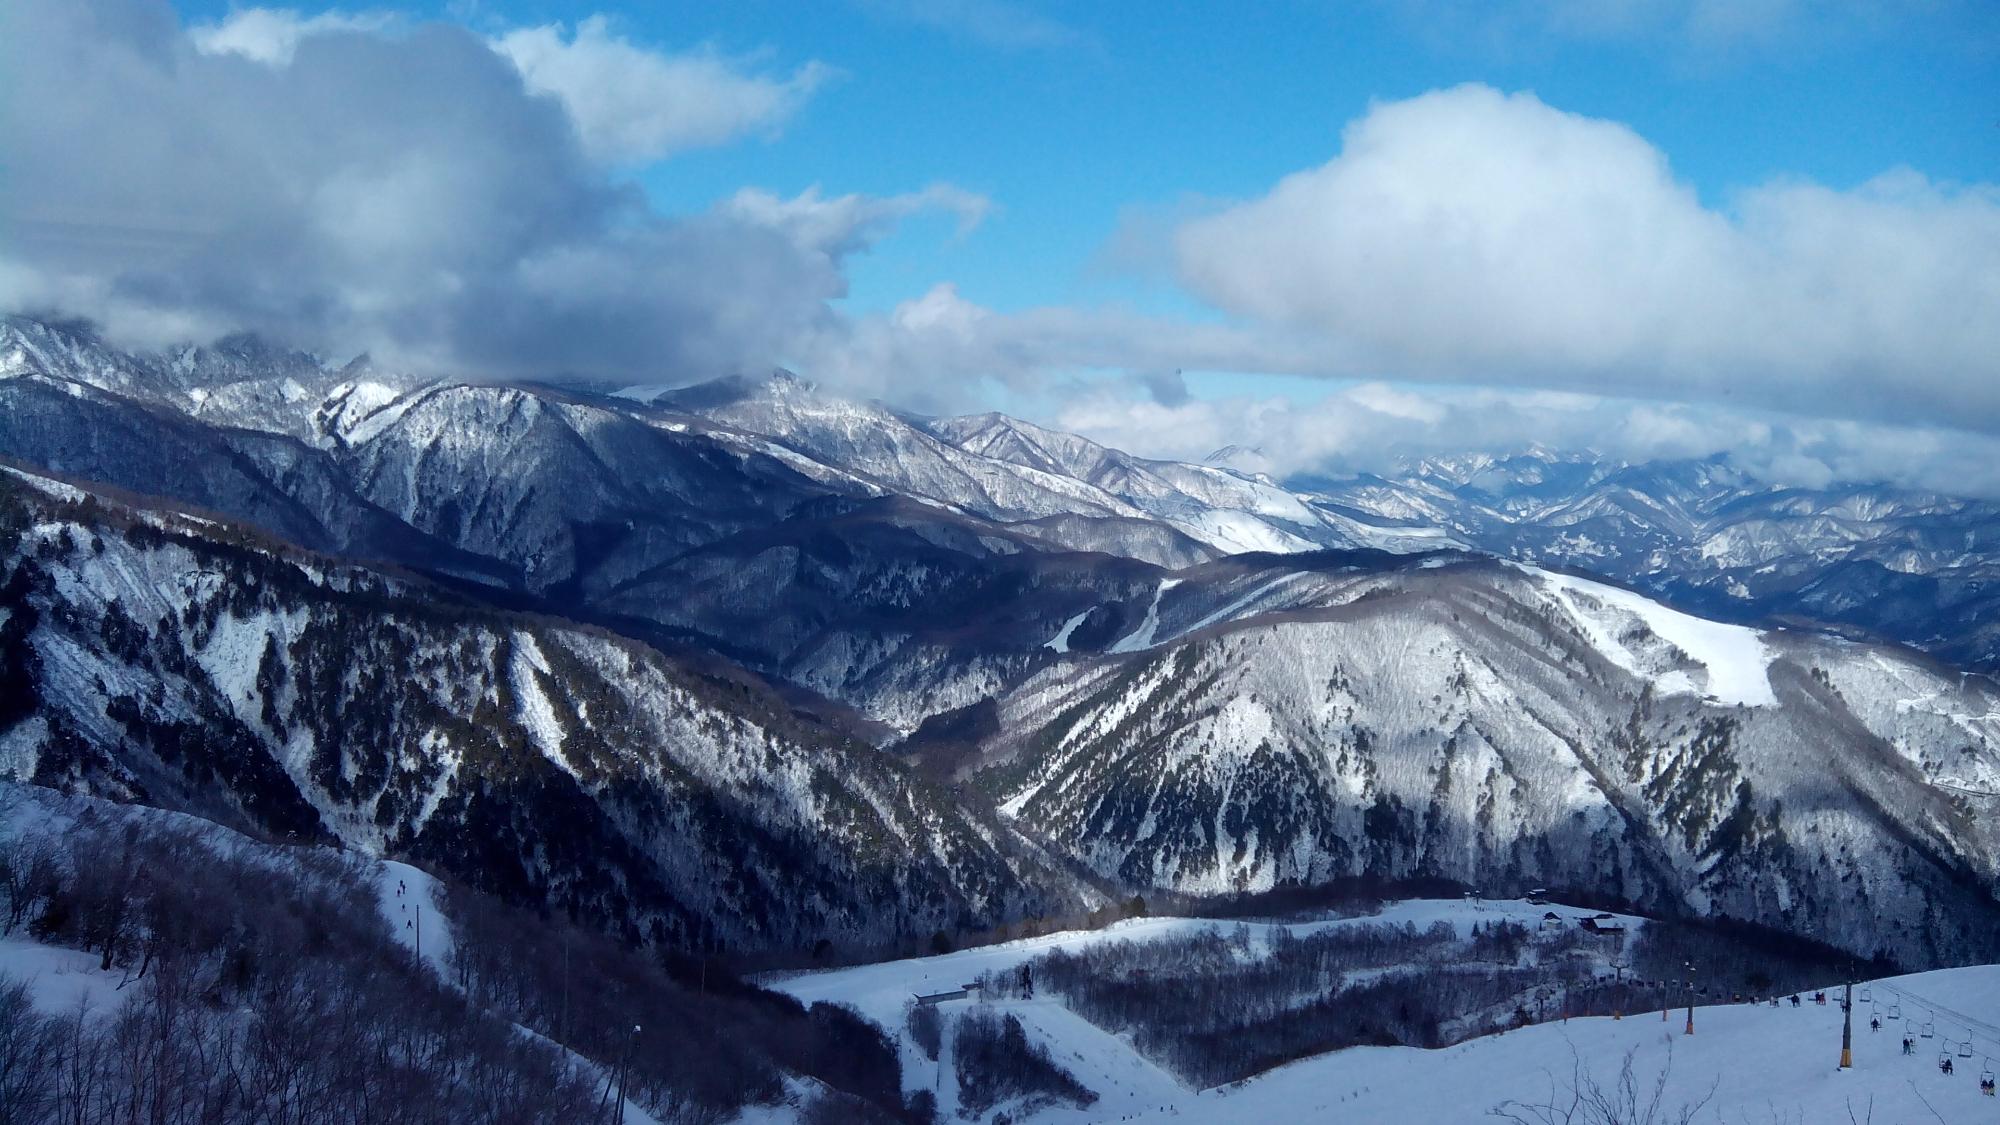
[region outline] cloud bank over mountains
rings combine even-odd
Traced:
[[[492,376],[690,377],[781,362],[825,331],[846,284],[839,262],[903,214],[936,205],[967,214],[977,197],[945,189],[880,203],[810,195],[772,207],[736,203],[695,215],[664,215],[606,166],[778,128],[827,71],[814,62],[773,80],[710,53],[674,57],[633,47],[593,19],[568,36],[547,27],[488,40],[462,27],[367,16],[303,16],[247,10],[191,34],[163,4],[141,0],[24,0],[11,15],[0,64],[11,90],[0,105],[0,131],[10,166],[0,205],[10,236],[0,254],[0,306],[90,316],[121,342],[156,343],[248,330],[334,355],[369,350],[383,363]]]
[[[1285,176],[1256,198],[1214,202],[1153,232],[1164,285],[1195,308],[1178,317],[1115,306],[988,309],[946,278],[879,314],[845,311],[848,263],[915,213],[946,212],[968,237],[998,201],[947,183],[913,184],[899,194],[774,193],[752,183],[699,214],[663,214],[630,179],[695,148],[772,140],[841,84],[836,63],[659,49],[630,39],[613,21],[481,30],[384,14],[240,9],[216,24],[185,26],[162,0],[19,0],[0,46],[0,141],[9,167],[0,189],[0,307],[91,317],[120,343],[161,343],[249,330],[338,357],[365,350],[386,364],[475,376],[679,382],[787,364],[827,383],[926,409],[966,408],[995,383],[1046,395],[1084,372],[1126,374],[1066,400],[1064,421],[1147,453],[1272,438],[1273,466],[1294,469],[1448,435],[1609,434],[1632,449],[1742,441],[1804,475],[1943,462],[2000,428],[2000,187],[1939,182],[1896,168],[1852,189],[1784,179],[1707,201],[1675,175],[1667,155],[1629,127],[1474,83],[1374,105],[1332,139],[1325,163]],[[1319,406],[1279,417],[1251,397],[1189,402],[1174,370],[1329,376],[1352,383]],[[952,9],[988,41],[1052,47],[1067,37],[1009,4]],[[1832,419],[1803,429],[1756,420],[1767,409]]]
[[[1652,402],[1564,392],[1366,382],[1344,384],[1315,400],[1249,394],[1206,398],[1163,397],[1144,379],[1106,382],[1069,396],[1052,412],[1051,424],[1109,445],[1165,458],[1200,461],[1216,450],[1230,449],[1225,464],[1282,478],[1301,473],[1383,472],[1422,458],[1477,452],[1513,452],[1537,446],[1570,453],[1589,451],[1630,463],[1720,457],[1752,478],[1783,486],[1817,489],[1837,482],[1881,482],[1957,496],[2000,498],[2000,437],[1936,426],[1899,426],[1682,403]]]

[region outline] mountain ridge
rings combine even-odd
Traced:
[[[214,385],[253,388],[206,411],[160,364],[47,326],[0,325],[0,453],[20,465],[0,653],[29,710],[6,718],[1,767],[18,776],[378,847],[426,845],[459,875],[539,907],[582,912],[624,936],[682,948],[904,943],[1150,889],[1222,894],[1348,878],[1443,878],[1474,886],[1582,882],[1666,913],[1724,911],[1928,964],[1983,954],[1996,910],[1997,695],[1991,681],[1864,638],[1854,614],[1685,614],[1657,602],[1660,584],[1700,594],[1742,570],[1699,561],[1716,536],[1803,515],[1754,542],[1801,567],[1780,577],[1833,597],[1898,542],[1936,548],[1937,575],[1984,564],[1976,534],[1955,556],[1939,546],[1982,509],[1863,490],[1808,495],[1748,486],[1713,466],[1617,466],[1565,453],[1436,459],[1415,478],[1289,489],[1227,469],[1151,461],[999,415],[927,420],[838,399],[798,378],[744,379],[629,399],[546,385],[404,380],[236,346],[207,361]],[[1226,551],[1186,530],[1256,527],[1283,534],[1272,551]],[[1722,521],[1682,565],[1632,572],[1705,521]],[[137,493],[208,515],[162,528]],[[1946,616],[1923,619],[1947,658],[1969,636]],[[339,571],[365,598],[315,578]]]

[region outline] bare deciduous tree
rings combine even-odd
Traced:
[[[1536,1102],[1508,1101],[1490,1109],[1489,1115],[1519,1125],[1690,1125],[1714,1097],[1716,1084],[1698,1099],[1669,1105],[1667,1094],[1672,1066],[1672,1042],[1668,1040],[1666,1060],[1650,1083],[1642,1083],[1637,1074],[1636,1047],[1625,1052],[1616,1080],[1607,1087],[1588,1071],[1577,1052],[1571,1048],[1572,1070],[1567,1082],[1550,1075],[1550,1094]]]

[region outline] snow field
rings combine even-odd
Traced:
[[[398,861],[382,860],[375,863],[375,878],[380,910],[398,942],[420,956],[441,980],[449,982],[454,944],[450,922],[437,905],[438,881],[422,870]]]
[[[1201,1094],[1140,1120],[1227,1122],[1298,1120],[1331,1113],[1352,1121],[1488,1122],[1491,1107],[1511,1100],[1533,1105],[1567,1090],[1579,1068],[1603,1088],[1613,1087],[1629,1050],[1641,1097],[1649,1096],[1659,1074],[1666,1072],[1664,1105],[1670,1109],[1709,1098],[1695,1122],[1847,1122],[1850,1108],[1857,1122],[2000,1122],[2000,1099],[1982,1097],[1977,1085],[1984,1058],[1961,1060],[1952,1078],[1939,1074],[1933,1040],[1906,1058],[1892,1029],[1869,1031],[1870,1008],[1857,1003],[1853,1070],[1838,1070],[1842,1013],[1831,992],[1827,1005],[1780,1006],[1724,1005],[1695,1008],[1695,1035],[1684,1035],[1685,1014],[1641,1013],[1616,1021],[1601,1017],[1538,1025],[1432,1052],[1413,1048],[1359,1048],[1303,1061],[1227,1089]],[[1985,966],[1898,977],[1893,983],[1913,995],[1951,997],[1959,1004],[1992,1013],[2000,1008],[2000,967]]]
[[[1827,1005],[1709,1005],[1695,1008],[1695,1035],[1684,1035],[1685,1010],[1638,1012],[1623,1019],[1581,1018],[1518,1029],[1435,1051],[1412,1048],[1356,1048],[1307,1059],[1227,1087],[1195,1092],[1139,1055],[1128,1041],[1087,1023],[1053,999],[993,1002],[988,1006],[1018,1016],[1027,1032],[1101,1098],[1086,1110],[1057,1107],[1013,1119],[1045,1125],[1130,1120],[1227,1123],[1320,1120],[1439,1123],[1491,1121],[1490,1109],[1510,1100],[1533,1105],[1569,1091],[1580,1073],[1607,1090],[1615,1086],[1628,1051],[1642,1098],[1664,1071],[1666,1107],[1707,1100],[1696,1122],[1823,1122],[1857,1120],[1883,1122],[2000,1122],[2000,1101],[1979,1093],[1979,1073],[2000,1064],[2000,965],[1936,971],[1874,983],[1872,1002],[1855,1002],[1854,1069],[1838,1070],[1842,1015],[1833,989]],[[906,1084],[913,1089],[939,1087],[941,1109],[950,1111],[949,1050],[935,1064],[907,1039],[903,1006],[917,993],[955,989],[986,972],[1010,969],[1058,947],[1074,949],[1105,941],[1149,941],[1237,927],[1234,921],[1156,918],[1129,920],[1099,931],[1062,933],[932,957],[796,975],[764,982],[808,1002],[848,1003],[888,1030],[903,1050]],[[1255,941],[1282,927],[1300,935],[1347,924],[1448,922],[1464,936],[1473,924],[1509,920],[1536,926],[1547,909],[1569,919],[1582,911],[1503,901],[1420,900],[1390,904],[1379,915],[1288,924],[1248,923]],[[1870,1031],[1869,1020],[1894,998],[1905,1013],[1934,1021],[1938,1038],[1918,1041],[1916,1055],[1902,1056],[1900,1023],[1885,1018],[1882,1031]],[[1937,1069],[1939,1043],[1971,1035],[1974,1053],[1948,1078]],[[969,999],[944,1003],[947,1015],[981,1002]]]
[[[28,985],[30,999],[37,1010],[50,1015],[68,1015],[83,1007],[100,1017],[115,1010],[123,1003],[120,988],[123,972],[101,972],[99,957],[92,953],[34,942],[19,932],[0,939],[0,974]]]
[[[936,956],[768,978],[761,983],[810,1004],[823,1001],[848,1005],[885,1029],[899,1046],[907,1089],[936,1089],[943,1119],[956,1109],[948,1045],[939,1062],[930,1061],[908,1036],[904,1009],[915,995],[955,990],[986,973],[1010,970],[1058,948],[1072,951],[1108,941],[1150,942],[1248,928],[1254,947],[1267,947],[1274,932],[1282,929],[1301,937],[1335,928],[1369,924],[1412,925],[1421,930],[1441,921],[1452,925],[1461,938],[1469,937],[1472,926],[1510,920],[1534,929],[1551,908],[1567,919],[1591,913],[1560,906],[1532,906],[1516,900],[1411,900],[1387,904],[1379,914],[1282,923],[1180,918],[1127,919],[1097,931],[1070,931]],[[1109,1033],[1070,1011],[1054,998],[1028,1000],[948,1000],[941,1006],[948,1019],[977,1005],[1017,1016],[1030,1038],[1048,1048],[1052,1057],[1100,1096],[1097,1103],[1083,1110],[1056,1106],[1016,1120],[1059,1125],[1191,1112],[1216,1097],[1195,1092],[1138,1053],[1126,1037]],[[1625,918],[1627,926],[1643,925],[1642,919]],[[1229,1120],[1261,1120],[1253,1115]]]
[[[1152,646],[1159,626],[1159,611],[1161,601],[1170,590],[1181,584],[1182,579],[1168,578],[1161,580],[1149,605],[1148,611],[1140,626],[1133,632],[1112,645],[1107,651],[1114,654],[1136,652]]]
[[[1704,695],[1721,703],[1772,707],[1778,703],[1768,677],[1768,665],[1775,656],[1755,630],[1686,615],[1633,592],[1568,575],[1522,566],[1521,570],[1539,579],[1561,602],[1596,647],[1615,664],[1641,678],[1649,677],[1636,656],[1620,641],[1604,614],[1581,603],[1579,597],[1594,601],[1606,609],[1638,618],[1655,635],[1680,649],[1709,672]],[[1655,689],[1664,694],[1692,694],[1695,688],[1685,675],[1669,674],[1656,678]]]

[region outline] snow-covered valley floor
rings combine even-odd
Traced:
[[[1694,1121],[1740,1123],[1849,1122],[1896,1122],[2000,1122],[2000,1098],[1981,1096],[1980,1075],[2000,1065],[2000,965],[1935,971],[1872,983],[1856,1005],[1854,1068],[1839,1070],[1841,1011],[1833,992],[1824,1006],[1724,1004],[1695,1008],[1695,1035],[1685,1035],[1686,1010],[1555,1021],[1473,1040],[1442,1050],[1363,1047],[1310,1058],[1222,1088],[1194,1091],[1140,1055],[1127,1038],[1105,1032],[1049,998],[989,1002],[1012,1015],[1100,1099],[1087,1109],[1047,1108],[1012,1120],[1057,1125],[1096,1121],[1249,1122],[1465,1122],[1497,1120],[1490,1112],[1504,1103],[1563,1102],[1580,1074],[1611,1090],[1629,1052],[1642,1097],[1665,1072],[1664,1107],[1707,1101]],[[1228,921],[1156,918],[1126,921],[1101,931],[1064,933],[925,958],[795,975],[765,982],[803,1000],[848,1003],[881,1025],[901,1043],[908,1086],[938,1090],[942,1121],[955,1109],[948,1063],[931,1061],[909,1040],[904,1008],[915,994],[955,990],[985,972],[1010,969],[1059,947],[1074,951],[1095,942],[1157,940],[1239,925]],[[1286,924],[1295,934],[1357,923],[1451,923],[1462,931],[1502,919],[1537,924],[1545,908],[1518,902],[1409,901],[1363,918]],[[1952,1054],[1955,1073],[1947,1078],[1937,1066],[1944,1049]],[[1916,1038],[1914,1055],[1901,1053],[1905,1028]],[[945,1001],[945,1009],[967,1010],[982,1000]],[[1879,1012],[1884,1027],[1872,1032],[1868,1024]],[[1274,927],[1252,922],[1253,937]],[[1565,917],[1583,912],[1556,906]]]

